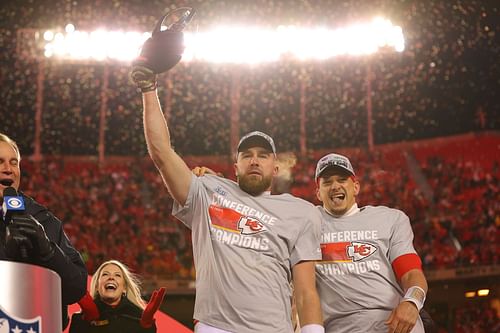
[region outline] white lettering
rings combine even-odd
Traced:
[[[322,243],[348,242],[353,241],[374,240],[378,239],[378,235],[377,230],[358,230],[356,231],[345,231],[325,233],[321,234]]]
[[[362,273],[366,273],[367,271],[366,263],[364,262],[359,262],[357,266],[359,268],[359,272]]]
[[[337,263],[324,263],[319,262],[316,264],[316,268],[319,274],[326,275],[339,275],[354,274],[358,275],[365,274],[372,271],[380,271],[380,264],[378,260],[370,260],[372,261],[357,262],[347,263],[343,262]]]
[[[244,206],[240,203],[236,205],[236,209],[235,210],[240,213],[242,212],[243,207]]]
[[[220,231],[221,235],[218,240],[222,241],[224,243],[229,244],[231,240],[231,236],[232,234],[225,232],[222,230],[217,230],[218,234]]]
[[[236,202],[214,193],[213,197],[212,204],[216,204],[216,205],[232,209],[242,214],[250,217],[254,217],[258,219],[264,223],[270,225],[274,225],[278,220],[277,218],[256,210],[256,209],[250,207],[241,203]]]
[[[216,241],[226,244],[246,248],[263,251],[269,250],[269,239],[265,238],[261,233],[259,236],[251,236],[241,235],[237,233],[229,232],[225,230],[215,227],[211,227],[211,231]]]

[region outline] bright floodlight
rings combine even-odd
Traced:
[[[48,30],[46,31],[45,31],[43,36],[46,41],[52,41],[54,37],[54,35],[52,31]]]
[[[490,295],[489,294],[489,289],[481,289],[477,291],[478,296],[482,296],[482,297]]]
[[[65,30],[67,33],[71,33],[75,31],[75,26],[72,24],[70,23],[66,25]]]
[[[380,48],[390,48],[401,53],[404,49],[404,39],[401,27],[393,25],[389,19],[375,18],[370,22],[333,30],[325,28],[305,29],[293,26],[281,26],[274,30],[265,30],[258,28],[227,26],[217,28],[211,31],[193,33],[185,32],[185,50],[182,61],[201,61],[231,63],[255,63],[276,61],[283,57],[289,57],[301,60],[316,59],[321,60],[340,55],[365,55],[377,52]],[[108,31],[100,30],[89,33],[75,30],[73,25],[66,25],[66,36],[59,32],[55,36],[43,35],[47,42],[44,51],[46,56],[52,56],[69,59],[87,59],[102,60],[111,59],[123,61],[129,61],[136,57],[142,44],[151,35],[147,33]]]

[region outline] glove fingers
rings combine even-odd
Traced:
[[[93,299],[90,295],[88,291],[87,292],[78,302],[82,310],[84,318],[84,320],[90,321],[98,319],[100,315],[99,316],[99,311]]]
[[[15,219],[13,225],[14,227],[22,233],[28,235],[33,236],[37,236],[37,234],[43,234],[45,233],[43,227],[37,222],[30,219],[26,219],[22,218],[24,219]]]
[[[22,226],[34,229],[42,229],[43,231],[43,226],[37,221],[35,219],[28,215],[29,216],[17,216],[12,219],[12,224],[15,226]]]
[[[137,58],[139,59],[135,60],[132,69],[132,74],[137,75],[150,76],[154,76],[154,74],[152,70],[146,66],[145,62],[147,62],[147,59]]]
[[[158,290],[153,291],[149,301],[144,311],[140,322],[142,327],[150,327],[154,321],[153,317],[162,302],[165,292],[165,288],[163,287]]]
[[[148,305],[151,305],[151,308],[156,312],[163,300],[165,293],[165,287],[164,289],[163,287],[158,290],[155,290],[152,295],[150,301]]]
[[[33,248],[33,244],[27,236],[19,234],[12,234],[6,239],[5,250],[7,257],[12,258],[20,258],[24,255],[21,251],[21,249],[25,249],[27,251],[31,251]]]
[[[35,226],[36,224],[36,222],[26,217],[16,217],[12,219],[12,224],[15,225],[24,225]]]
[[[158,291],[157,296],[158,299],[160,299],[160,303],[159,301],[160,304],[163,300],[166,292],[166,288],[165,287],[161,287]]]
[[[14,237],[14,240],[17,245],[18,248],[22,248],[21,247],[20,245],[24,246],[25,249],[29,251],[33,249],[34,247],[32,242],[29,238],[25,237]]]
[[[150,68],[144,66],[149,66],[145,63],[145,59],[140,58],[135,60],[130,73],[130,77],[133,82],[143,91],[148,91],[156,89],[156,76]]]
[[[23,226],[18,226],[17,229],[20,233],[27,236],[31,238],[32,237],[37,237],[37,230],[34,229],[28,226],[29,227]]]
[[[12,224],[16,226],[23,226],[36,227],[36,224],[32,221],[28,219],[22,219],[16,218],[15,220],[14,218]]]
[[[137,72],[133,72],[132,75],[132,79],[135,83],[136,82],[148,81],[148,76],[143,73]]]
[[[29,250],[36,249],[35,255],[42,260],[49,260],[53,255],[55,250],[48,239],[44,229],[42,225],[34,219],[29,217],[23,218],[16,217],[14,220],[13,225],[19,234],[25,237],[31,241],[30,243]]]

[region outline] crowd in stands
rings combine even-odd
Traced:
[[[188,157],[190,166],[205,165],[234,178],[231,162],[231,128],[236,124],[239,134],[258,129],[273,135],[282,154],[284,171],[275,191],[290,192],[317,204],[313,174],[316,159],[333,150],[350,155],[362,184],[361,205],[385,205],[402,209],[409,215],[415,235],[415,244],[426,269],[499,264],[498,242],[500,219],[499,171],[500,167],[498,136],[455,139],[450,146],[432,138],[500,129],[500,102],[498,98],[500,70],[500,44],[499,5],[494,1],[429,0],[415,1],[371,0],[356,1],[248,0],[173,0],[119,0],[101,1],[41,0],[33,1],[4,1],[0,7],[0,130],[18,141],[23,157],[23,190],[51,208],[61,219],[75,247],[81,250],[90,273],[104,260],[116,258],[144,276],[191,280],[194,274],[189,230],[170,215],[172,201],[147,155],[142,126],[141,95],[129,80],[129,63],[60,62],[25,52],[20,31],[33,28],[41,34],[47,29],[62,29],[70,22],[79,30],[90,31],[103,27],[109,30],[150,31],[165,10],[194,5],[198,14],[189,29],[203,31],[217,24],[238,24],[274,28],[280,25],[339,27],[383,15],[402,27],[405,38],[405,52],[383,52],[366,57],[339,57],[323,61],[303,62],[290,59],[258,66],[193,63],[182,63],[159,77],[159,97],[170,124],[173,145],[180,154]],[[495,322],[491,311],[479,307],[456,310],[456,332],[471,333],[487,331]],[[368,151],[367,79],[370,72],[374,151]],[[37,110],[41,112],[41,162],[29,161],[34,149]],[[97,158],[101,133],[104,137],[106,159],[102,165]],[[404,142],[430,138],[427,143],[409,147]],[[305,154],[297,155],[305,139]],[[481,314],[493,320],[475,321]]]
[[[99,103],[96,103],[96,97],[100,96],[99,88],[102,75],[102,68],[91,66],[74,66],[66,64],[47,65],[43,89],[46,93],[44,94],[42,118],[43,128],[42,145],[46,154],[62,154],[67,150],[72,151],[77,151],[82,155],[90,155],[95,154],[99,136]]]
[[[500,315],[498,304],[498,299],[490,302],[486,301],[480,302],[473,302],[457,308],[454,313],[455,322],[454,323],[453,332],[460,333],[473,333],[496,332],[500,331],[500,323],[498,319]]]
[[[471,1],[422,1],[411,3],[377,0],[357,2],[240,0],[227,2],[209,1],[172,1],[167,8],[189,5],[196,7],[198,13],[191,29],[205,30],[214,25],[234,22],[271,28],[286,25],[338,27],[382,14],[403,27],[406,40],[404,53],[384,52],[368,57],[339,57],[323,61],[305,62],[290,59],[259,66],[192,63],[182,63],[169,74],[160,77],[160,98],[172,122],[172,139],[178,151],[185,155],[227,155],[231,150],[229,136],[232,112],[239,111],[239,133],[255,129],[270,132],[280,144],[281,151],[299,151],[301,121],[305,127],[306,147],[311,150],[366,146],[368,129],[366,83],[368,67],[371,73],[374,142],[378,144],[498,128],[500,104],[495,96],[498,86],[499,65],[498,60],[500,28],[493,20],[499,9],[493,2]],[[3,119],[2,128],[20,134],[17,139],[24,152],[29,153],[33,150],[38,73],[43,70],[41,145],[43,154],[98,155],[99,127],[103,127],[106,155],[145,155],[140,112],[141,96],[128,80],[128,63],[86,63],[45,60],[44,66],[17,47],[21,37],[15,38],[19,29],[61,29],[71,21],[79,30],[90,31],[97,29],[150,31],[166,8],[165,1],[127,1],[123,0],[84,2],[60,0],[26,2],[23,6],[10,1],[0,7],[0,46],[1,112],[12,116]],[[240,93],[237,105],[231,104],[235,89]],[[301,119],[300,98],[304,98],[304,119]],[[105,122],[99,117],[102,106],[105,110]]]
[[[26,193],[31,194],[53,210],[64,223],[65,230],[74,244],[82,253],[89,272],[93,272],[102,262],[110,258],[117,258],[145,276],[160,275],[164,277],[184,279],[192,278],[192,257],[190,235],[181,224],[170,216],[172,202],[163,186],[160,177],[150,162],[137,159],[116,161],[103,168],[99,168],[97,163],[89,161],[67,160],[55,157],[40,164],[23,161],[24,174],[23,178],[26,182],[23,187]]]
[[[23,160],[25,191],[53,209],[65,223],[65,229],[75,245],[83,252],[89,271],[93,271],[99,263],[108,258],[117,258],[146,275],[185,279],[192,279],[193,267],[189,230],[170,215],[172,202],[156,169],[148,158],[120,157],[110,159],[103,165],[85,158],[52,157],[39,164]],[[450,144],[431,140],[432,152],[425,145],[406,148],[401,144],[377,148],[373,153],[355,148],[340,151],[351,157],[362,186],[359,201],[361,205],[384,205],[401,209],[410,217],[415,234],[415,245],[422,258],[426,269],[499,264],[499,253],[496,243],[500,222],[499,159],[483,159],[468,159],[477,156],[498,156],[499,143],[498,135],[471,136],[463,140],[458,138],[460,145],[472,146],[475,141],[482,151],[475,150],[473,154],[445,160]],[[313,174],[314,162],[322,153],[317,152],[306,158],[298,158],[298,162],[283,163],[282,172],[278,178],[276,192],[289,192],[317,204]],[[223,173],[226,177],[234,179],[230,159],[188,158],[189,166],[205,165]],[[424,175],[423,180],[418,181],[408,164],[407,154],[414,154],[419,168]],[[431,196],[425,195],[423,189],[427,183],[432,188]]]

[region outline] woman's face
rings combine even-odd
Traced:
[[[105,303],[113,306],[119,304],[122,294],[125,292],[126,288],[123,272],[121,270],[117,265],[113,264],[109,264],[104,266],[100,273],[98,281],[98,292],[101,300]]]

